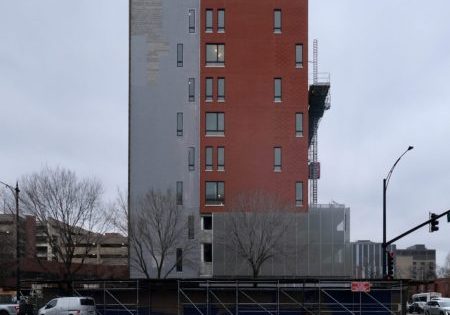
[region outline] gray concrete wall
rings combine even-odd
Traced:
[[[150,189],[165,191],[169,188],[176,192],[176,181],[183,181],[183,203],[186,213],[198,213],[199,203],[199,111],[199,0],[130,0],[130,81],[129,164],[130,224],[133,225],[134,200]],[[195,78],[195,102],[188,102],[188,78]],[[190,34],[188,26],[190,8],[196,11],[196,32]],[[195,147],[195,170],[188,170],[188,147]],[[177,112],[183,112],[183,137],[176,136]],[[183,43],[183,67],[177,67],[177,43]],[[195,270],[186,271],[186,276],[196,276]],[[132,278],[140,275],[134,270],[130,270]]]

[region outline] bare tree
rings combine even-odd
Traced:
[[[226,246],[237,253],[237,255],[245,260],[251,269],[254,278],[258,277],[264,263],[276,255],[281,255],[285,254],[285,249],[282,240],[289,227],[290,223],[287,213],[287,209],[279,199],[258,191],[238,196],[232,203],[230,213],[226,215],[227,234],[223,240]]]
[[[13,272],[15,264],[15,260],[16,258],[14,245],[15,241],[11,231],[0,229],[0,245],[1,243],[0,250],[0,287],[5,285],[4,281],[13,276]]]
[[[144,196],[136,200],[129,228],[130,264],[143,273],[147,278],[151,278],[151,271],[148,259],[150,259],[150,263],[155,266],[157,279],[166,278],[176,268],[177,263],[188,262],[188,254],[194,249],[194,242],[188,238],[188,216],[184,214],[183,209],[177,205],[176,198],[172,191],[168,190],[164,193],[150,189]],[[177,255],[177,249],[181,251],[181,255]]]
[[[106,217],[101,205],[102,186],[100,182],[94,179],[78,179],[74,172],[60,167],[53,169],[46,167],[39,172],[23,177],[21,181],[21,201],[22,209],[35,216],[55,257],[62,265],[63,280],[71,281],[85,262],[86,257],[96,245],[106,222]]]
[[[128,206],[128,199],[127,194],[117,188],[117,196],[110,206],[110,210],[111,218],[110,223],[112,228],[122,235],[127,236],[128,234],[128,224],[129,220],[128,215],[129,215]]]

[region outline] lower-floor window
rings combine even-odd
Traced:
[[[224,182],[219,182],[213,181],[215,182],[209,181],[211,182],[206,182],[206,186],[205,201],[206,205],[222,205],[224,202]]]
[[[203,251],[202,249],[203,262],[212,262],[212,244],[210,243],[203,243]]]
[[[177,248],[176,251],[176,271],[178,272],[182,272],[182,267],[183,263],[182,258],[183,260],[183,252],[181,248]]]

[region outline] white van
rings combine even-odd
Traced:
[[[93,298],[87,297],[61,297],[50,300],[44,307],[38,310],[38,315],[95,315],[96,311],[95,302]]]
[[[425,305],[431,300],[437,298],[441,298],[442,296],[442,294],[437,292],[428,292],[424,293],[419,293],[412,295],[412,302],[416,302],[416,303],[419,308],[418,312],[423,312]]]

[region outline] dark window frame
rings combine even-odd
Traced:
[[[182,112],[178,112],[177,115],[177,136],[183,136],[183,114]]]
[[[182,43],[178,43],[177,46],[177,67],[183,67],[183,45]]]
[[[188,167],[189,171],[194,171],[195,169],[195,147],[189,147],[188,150]]]
[[[296,113],[295,114],[295,127],[296,137],[303,137],[303,113],[299,112],[298,112]],[[299,121],[298,117],[300,117],[300,119]],[[300,120],[300,123],[299,122]]]
[[[224,146],[221,146],[217,147],[217,170],[220,171],[224,171],[225,167],[225,148]],[[222,157],[222,161],[220,161],[221,159]],[[222,154],[219,153],[222,152]]]
[[[177,181],[176,184],[176,205],[183,205],[183,182],[181,181]]]
[[[224,181],[206,181],[205,184],[205,205],[224,205],[225,201],[225,188]],[[208,192],[208,185],[214,185],[215,187],[215,195],[214,197],[210,197],[207,192]]]
[[[188,239],[194,239],[195,237],[195,217],[193,215],[189,215],[188,218]]]
[[[295,184],[295,203],[296,207],[304,206],[303,205],[303,182],[301,181],[297,181]],[[301,189],[300,190],[300,194],[298,194],[298,185],[299,185]]]
[[[213,224],[212,220],[212,216],[211,215],[207,215],[202,217],[202,230],[204,230],[208,231],[213,229],[212,224]]]
[[[280,9],[274,9],[273,14],[273,29],[274,33],[278,33],[277,34],[282,32],[282,10]],[[277,16],[279,13],[279,24],[278,26],[277,20]]]
[[[189,102],[194,102],[195,100],[195,78],[189,78],[188,81],[188,98]]]
[[[218,77],[217,80],[217,99],[220,103],[221,102],[225,101],[225,77]],[[220,88],[222,84],[222,92]],[[223,83],[220,83],[221,82]]]
[[[194,9],[189,9],[188,13],[189,17],[189,21],[188,25],[189,29],[189,33],[195,33],[195,20],[196,10]]]
[[[217,10],[217,32],[222,33],[226,32],[225,31],[225,9],[222,8]],[[223,23],[221,23],[221,18],[220,14],[223,13],[222,20]]]
[[[205,59],[207,65],[224,65],[225,63],[225,44],[223,43],[207,43],[205,47],[206,49]],[[216,46],[215,47],[216,52],[214,60],[208,60],[208,48],[212,46]],[[220,57],[220,51],[219,47],[222,47],[223,55],[221,59]]]
[[[183,250],[181,248],[177,248],[176,251],[176,272],[182,272],[183,270]]]
[[[205,121],[206,125],[205,129],[206,131],[206,135],[224,135],[225,123],[225,116],[223,112],[207,112]],[[207,123],[208,119],[207,117],[213,115],[215,116],[215,124],[216,128],[214,129],[208,129],[208,127]],[[218,118],[223,117],[223,127],[224,128],[220,129],[220,119]]]
[[[213,169],[213,148],[212,146],[209,146],[205,147],[205,170],[210,171],[214,170]],[[208,156],[208,154],[210,151],[210,156]]]
[[[298,42],[295,46],[295,58],[296,68],[303,68],[303,44],[299,43]],[[300,48],[300,57],[298,54],[298,48]]]
[[[212,247],[212,243],[203,243],[203,262],[210,263],[212,263],[212,258],[213,254]]]
[[[275,147],[273,148],[274,156],[274,162],[273,167],[274,171],[281,171],[282,167],[282,148],[280,147]]]
[[[208,102],[213,101],[214,95],[213,90],[214,92],[214,81],[213,77],[206,77],[205,80],[205,102],[206,100]],[[208,89],[208,81],[210,84],[210,90],[209,92]],[[210,92],[210,95],[209,93]]]
[[[281,77],[278,77],[274,78],[274,101],[277,102],[281,102],[282,100],[282,79]],[[277,93],[277,82],[279,82],[279,93]]]
[[[206,9],[205,10],[205,32],[210,33],[212,33],[214,30],[214,13],[213,9],[208,9],[210,8]],[[208,19],[210,17],[210,25],[209,26]],[[209,13],[210,15],[209,17]]]

